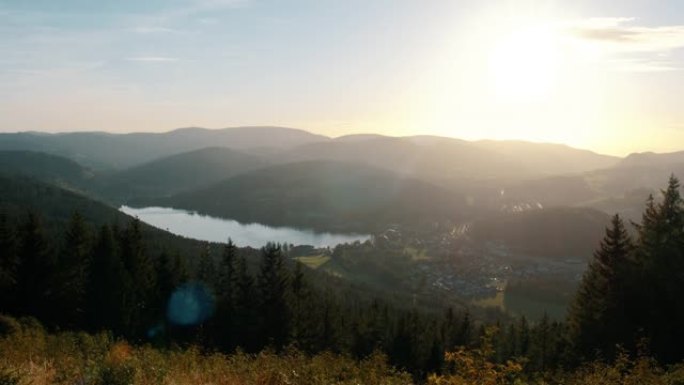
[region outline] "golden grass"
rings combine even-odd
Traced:
[[[53,335],[45,333],[38,325],[23,325],[0,339],[0,385],[46,384],[159,385],[211,384],[216,385],[254,385],[379,384],[411,384],[410,376],[395,370],[389,365],[383,355],[375,354],[361,361],[330,353],[322,353],[311,357],[294,349],[279,355],[268,351],[255,355],[237,353],[230,355],[215,353],[203,354],[198,348],[178,349],[156,349],[150,346],[133,346],[126,342],[116,340],[107,334],[63,333]]]

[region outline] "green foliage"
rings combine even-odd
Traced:
[[[176,154],[158,159],[118,172],[102,175],[97,180],[97,190],[106,196],[126,202],[133,202],[142,198],[170,196],[185,191],[190,191],[216,183],[235,175],[251,171],[269,164],[262,157],[223,147],[210,147],[202,149]]]
[[[55,283],[55,300],[62,304],[62,309],[56,316],[60,324],[71,327],[82,326],[86,303],[86,294],[92,245],[92,241],[89,229],[80,214],[74,213],[67,227],[63,236],[64,241],[61,247],[56,264]]]
[[[291,277],[285,265],[284,256],[279,245],[269,244],[262,249],[262,264],[257,280],[260,301],[258,307],[259,335],[264,339],[265,345],[269,345],[277,349],[281,349],[286,345],[288,338],[288,332],[291,320],[291,316],[286,297]]]
[[[384,231],[389,223],[416,224],[463,216],[469,209],[463,196],[418,179],[406,178],[392,172],[354,164],[326,161],[310,161],[268,167],[233,177],[205,188],[175,195],[168,198],[151,199],[146,203],[194,210],[211,215],[230,218],[244,222],[256,222],[277,226],[296,226],[328,231]]]
[[[17,284],[16,288],[17,296],[15,300],[18,313],[26,315],[36,315],[46,317],[54,316],[53,293],[51,286],[55,281],[55,259],[54,250],[46,236],[39,216],[33,212],[29,212],[18,230],[19,236],[19,243],[18,258],[20,262],[17,268],[16,277]]]
[[[606,235],[594,255],[594,259],[590,264],[576,295],[576,299],[570,311],[569,320],[573,341],[578,351],[582,356],[590,358],[597,352],[604,354],[610,357],[614,356],[616,344],[623,343],[630,337],[629,332],[620,327],[627,308],[627,303],[630,299],[626,296],[628,267],[633,263],[631,253],[633,249],[632,242],[620,217],[616,214],[612,219],[610,227],[606,229]]]
[[[386,354],[387,362],[412,374],[417,381],[434,372],[433,380],[445,383],[511,383],[517,381],[547,380],[556,373],[572,380],[563,370],[579,366],[585,370],[572,375],[601,376],[581,364],[599,357],[608,366],[623,353],[614,347],[619,344],[633,352],[642,338],[660,363],[674,363],[682,359],[684,312],[678,298],[683,290],[684,213],[676,179],[672,180],[660,203],[649,201],[637,238],[632,242],[619,216],[614,217],[584,279],[567,325],[545,316],[532,325],[525,319],[504,319],[492,330],[465,312],[434,313],[415,305],[399,306],[340,289],[324,291],[314,278],[319,274],[288,258],[280,245],[270,244],[262,249],[259,269],[247,265],[256,258],[255,252],[226,244],[219,259],[208,244],[194,255],[171,250],[156,251],[142,225],[137,219],[124,227],[102,226],[93,240],[91,227],[76,214],[58,235],[46,233],[37,214],[30,214],[18,225],[5,224],[0,235],[6,250],[15,250],[19,258],[3,259],[3,268],[12,292],[18,293],[16,301],[6,301],[9,314],[36,316],[51,329],[105,331],[137,343],[150,342],[159,347],[183,347],[179,357],[204,366],[204,359],[253,361],[270,355],[307,365],[332,351],[350,355],[348,366],[375,359],[377,351]],[[2,335],[16,343],[18,348],[47,355],[76,346],[71,354],[102,357],[78,368],[62,361],[54,363],[55,381],[79,376],[95,383],[146,383],[151,375],[142,362],[149,359],[167,360],[169,352],[124,345],[115,349],[128,357],[145,357],[118,361],[109,353],[114,343],[108,334],[96,338],[77,333],[60,334],[59,343],[26,320],[18,323],[0,321]],[[201,318],[188,324],[167,318],[167,304],[175,292],[191,283],[185,260],[195,255],[195,276],[213,292],[206,305],[217,310],[209,319]],[[328,264],[355,272],[350,267],[364,257],[365,244],[336,247]],[[277,373],[254,381],[299,381],[283,375],[278,368]],[[172,366],[157,364],[157,381],[175,370]],[[654,363],[647,371],[660,379],[665,372]],[[188,312],[201,300],[190,295]],[[204,355],[215,350],[232,356]],[[385,260],[381,255],[376,262],[379,272]],[[96,348],[100,337],[107,348]],[[643,363],[635,361],[634,367],[644,367]],[[57,370],[59,364],[70,369]]]
[[[598,356],[613,358],[617,353],[615,347],[619,344],[632,351],[636,350],[638,341],[645,339],[654,355],[663,362],[676,362],[684,356],[684,332],[681,327],[684,322],[684,308],[681,304],[681,294],[684,290],[684,277],[681,273],[684,269],[684,202],[681,197],[679,181],[672,175],[666,190],[662,191],[662,200],[658,203],[651,195],[647,201],[641,222],[637,227],[638,232],[636,241],[631,241],[619,217],[615,216],[598,251],[583,281],[570,315],[571,336],[580,359]]]

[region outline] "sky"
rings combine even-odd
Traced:
[[[191,126],[217,128],[246,125],[271,125],[295,127],[331,136],[370,132],[391,135],[439,135],[470,139],[511,139],[563,143],[604,153],[622,155],[636,151],[684,151],[684,109],[681,104],[684,87],[684,1],[588,0],[561,1],[399,0],[0,0],[0,132],[32,131],[109,131],[113,132],[162,131]]]

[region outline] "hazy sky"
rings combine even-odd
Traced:
[[[433,134],[471,139],[486,138],[560,142],[613,154],[650,150],[684,150],[684,1],[586,0],[561,1],[403,0],[97,0],[0,0],[0,131],[164,131],[184,126],[223,127],[239,125],[279,125],[297,127],[333,136],[362,132],[375,132],[392,135]]]

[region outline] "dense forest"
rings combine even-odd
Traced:
[[[287,247],[270,243],[262,249],[259,266],[252,268],[241,250],[228,241],[218,259],[206,249],[193,256],[176,251],[151,248],[136,219],[123,226],[112,224],[93,227],[76,211],[58,235],[44,230],[39,212],[27,212],[19,222],[4,213],[0,217],[0,308],[8,317],[1,318],[2,357],[3,382],[23,374],[16,366],[19,353],[7,354],[27,335],[42,334],[45,360],[60,353],[45,348],[45,341],[74,338],[81,330],[101,339],[102,358],[119,348],[124,339],[137,348],[126,345],[140,361],[147,359],[151,349],[169,360],[168,354],[191,354],[211,361],[214,354],[229,354],[227,360],[244,360],[252,365],[265,357],[291,363],[305,360],[304,367],[321,359],[346,360],[361,368],[365,362],[387,356],[387,364],[412,376],[413,381],[439,383],[513,383],[517,380],[559,379],[582,375],[611,376],[616,369],[618,377],[639,369],[665,381],[681,371],[675,365],[665,374],[659,365],[677,364],[684,356],[684,310],[678,297],[684,288],[684,206],[678,180],[673,176],[660,198],[648,197],[642,220],[631,233],[618,215],[614,216],[584,278],[565,323],[543,318],[538,322],[505,319],[492,324],[475,320],[468,312],[445,308],[443,312],[400,306],[378,299],[353,296],[315,284],[301,264],[287,257]],[[70,348],[85,349],[83,340]],[[55,336],[46,336],[37,322]]]

